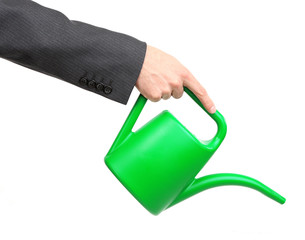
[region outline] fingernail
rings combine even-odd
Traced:
[[[212,106],[209,111],[209,112],[213,114],[214,113],[216,112],[216,107],[214,106]]]

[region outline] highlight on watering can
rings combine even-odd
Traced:
[[[137,100],[105,158],[105,163],[110,170],[128,191],[152,214],[157,215],[172,206],[202,191],[215,187],[227,185],[236,185],[243,186],[254,189],[262,193],[268,197],[282,204],[285,202],[285,198],[262,183],[252,178],[242,175],[230,173],[224,173],[214,174],[198,178],[196,176],[216,151],[224,139],[227,131],[227,126],[224,117],[217,111],[213,114],[208,113],[197,97],[188,89],[184,88],[185,92],[217,123],[217,132],[211,140],[207,141],[200,141],[173,116],[169,111],[165,110],[148,122],[135,132],[131,131],[147,101],[145,97],[140,95]]]

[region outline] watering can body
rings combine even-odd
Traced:
[[[118,151],[115,151],[106,158],[106,164],[123,184],[138,200],[147,209],[155,215],[167,208],[184,189],[191,184],[194,178],[213,154],[216,150],[206,147],[198,140],[168,111],[164,111],[135,132],[130,134],[124,143],[118,147]]]
[[[171,206],[205,189],[230,183],[234,176],[223,174],[196,179],[196,176],[208,161],[218,148],[225,137],[226,133],[226,124],[224,118],[218,111],[214,114],[210,114],[206,111],[201,103],[191,91],[185,88],[190,97],[215,120],[218,128],[217,132],[213,139],[206,141],[200,141],[179,122],[170,112],[166,110],[162,112],[135,132],[131,131],[146,102],[146,98],[140,95],[134,107],[129,115],[116,139],[105,158],[105,163],[111,171],[125,187],[147,210],[156,215]],[[246,177],[241,175],[236,175],[232,185],[245,185]],[[267,187],[260,183],[254,181],[254,187],[261,188]],[[268,188],[269,193],[273,196],[274,192]]]

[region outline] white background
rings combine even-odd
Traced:
[[[83,1],[61,1],[39,0],[40,4],[62,11],[71,19],[82,21],[134,36],[173,55],[186,65],[205,87],[226,119],[228,126],[227,137],[217,152],[201,172],[199,176],[219,172],[234,172],[257,178],[287,198],[287,202],[283,206],[255,191],[240,187],[221,187],[209,190],[193,197],[156,216],[151,215],[127,192],[106,167],[103,160],[139,93],[135,88],[126,107],[122,105],[54,78],[24,68],[0,59],[1,78],[0,97],[0,240],[15,239],[142,239],[305,239],[304,147],[305,121],[304,107],[305,53],[305,8],[304,1],[145,1],[141,0]],[[215,124],[185,95],[182,99],[148,103],[144,109],[135,129],[163,110],[168,109],[192,132],[201,139],[211,138],[216,130]]]

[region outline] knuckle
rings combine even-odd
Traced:
[[[150,100],[154,102],[158,102],[161,98],[161,94],[159,93],[153,93],[152,95],[151,93]]]
[[[180,96],[177,98],[181,98],[183,95],[184,91],[182,89],[181,93],[180,91],[178,96]]]
[[[206,99],[209,98],[207,94],[207,91],[203,88],[201,88],[199,92],[198,90],[198,96],[202,98],[202,99]]]
[[[173,96],[176,100],[177,99],[181,98],[183,94],[183,90],[179,91],[181,90],[177,91],[175,91],[173,92]]]
[[[163,90],[162,94],[163,93],[162,95],[169,96],[171,95],[171,89],[167,88],[168,89]]]
[[[186,68],[182,68],[184,69],[182,69],[181,68],[180,75],[183,79],[189,79],[190,77],[190,73]]]
[[[203,98],[204,104],[206,108],[210,108],[214,105],[211,99],[207,96]]]
[[[173,98],[177,99],[181,98],[181,95],[176,94],[172,96],[175,97]]]
[[[181,87],[182,85],[182,81],[178,80],[174,81],[172,81],[171,84],[172,88],[177,89]]]
[[[162,91],[161,98],[165,100],[169,99],[171,97],[172,93],[172,89],[169,85],[167,86],[162,89]]]
[[[207,102],[205,105],[206,108],[208,109],[212,108],[213,104],[211,102]]]

